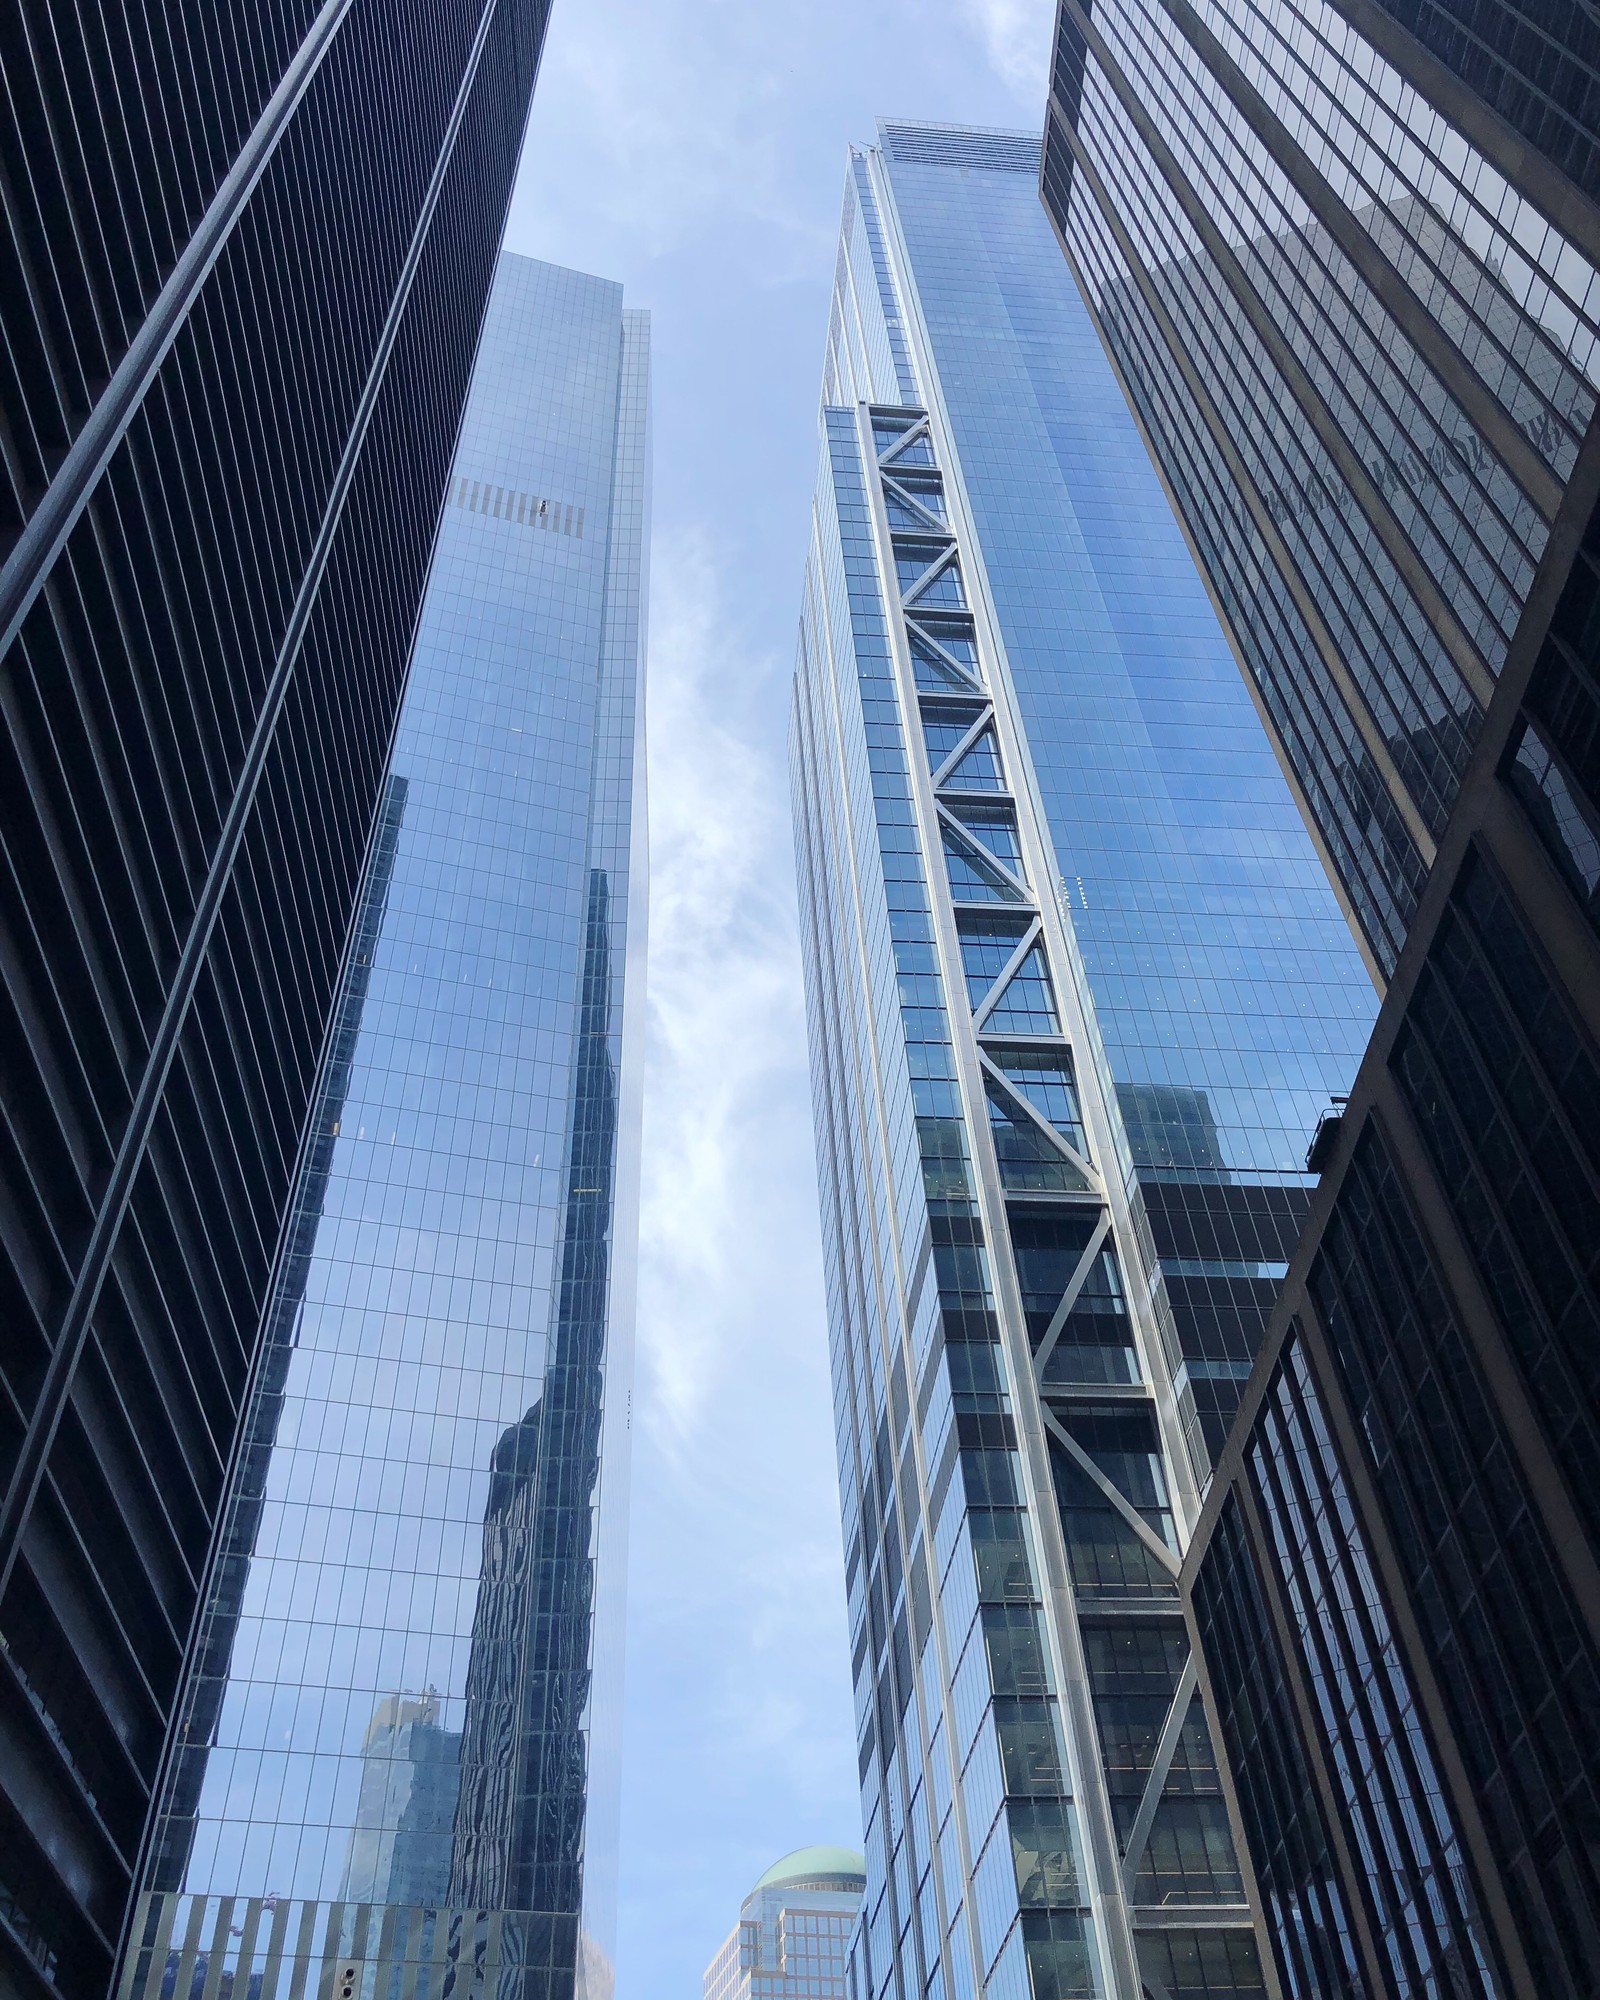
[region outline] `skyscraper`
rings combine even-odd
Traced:
[[[404,2000],[596,2000],[609,1993],[638,1131],[636,1041],[644,912],[641,700],[648,453],[648,325],[615,284],[508,255],[499,264],[427,589],[372,868],[285,1262],[169,1768],[121,1988],[128,2000],[233,1992],[277,2000],[311,1991]]]
[[[1187,1560],[1205,1663],[1287,1992],[1576,1999],[1600,1989],[1600,1264],[1600,673],[1600,430],[1600,47],[1592,8],[1440,0],[1291,0],[1283,6],[1062,2],[1043,183],[1045,200],[1386,997],[1347,1110],[1324,1127],[1314,1157],[1325,1173],[1268,1341]]]
[[[0,425],[0,1067],[5,1077],[0,1189],[0,1991],[98,2000],[111,1974],[238,1426],[314,1080],[373,830],[412,633],[542,41],[545,0],[342,0],[90,9],[26,0],[1,20]]]
[[[1206,1481],[1306,1207],[1305,1143],[1329,1097],[1348,1088],[1375,1008],[1372,991],[1036,198],[1039,140],[1022,135],[890,123],[851,161],[824,392],[823,443],[797,666],[792,756],[868,1872],[859,1995],[1140,1995],[1263,1991],[1251,1906],[1184,1628],[1176,1577]]]
[[[848,2000],[849,1949],[865,1885],[865,1858],[850,1849],[810,1846],[784,1857],[762,1875],[743,1902],[739,1922],[705,1971],[704,2000]]]

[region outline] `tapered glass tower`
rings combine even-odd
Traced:
[[[0,11],[0,1090],[0,1993],[102,2000],[122,1933],[257,1349],[273,1266],[377,816],[407,661],[543,38],[547,0],[259,0],[101,7],[18,0]]]
[[[1252,1905],[1181,1614],[1177,1577],[1204,1488],[1306,1207],[1305,1143],[1330,1095],[1347,1089],[1375,1009],[1373,992],[1038,203],[1039,141],[1028,136],[887,123],[876,148],[852,156],[824,392],[822,453],[796,677],[793,766],[868,1874],[857,2000],[879,1995],[1250,1995],[1264,1990]]]
[[[635,1032],[642,939],[642,602],[647,470],[648,326],[613,284],[510,255],[501,259],[443,517],[374,852],[219,1549],[121,1989],[132,2000],[233,1991],[286,2000],[311,1992],[372,2000],[562,2000],[609,1992],[638,1128]]]

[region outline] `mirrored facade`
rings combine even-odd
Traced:
[[[1187,1557],[1188,1595],[1285,1993],[1576,2000],[1600,1988],[1600,1508],[1600,509],[1600,46],[1592,9],[1568,0],[1240,0],[1060,2],[1043,196],[1167,482],[1387,995],[1345,1111],[1324,1131],[1309,1226]]]
[[[642,626],[648,469],[648,324],[611,283],[508,255],[500,261],[439,535],[363,902],[269,1323],[268,1342],[123,1990],[141,1996],[328,1995],[437,2000],[446,1992],[542,2000],[609,1993],[638,1133],[636,1036],[643,940]]]
[[[1182,1616],[1177,1574],[1216,1449],[1249,1368],[1307,1201],[1306,1143],[1329,1096],[1349,1087],[1376,998],[1038,202],[1039,140],[1028,135],[885,123],[878,147],[852,155],[824,391],[823,442],[797,667],[792,754],[868,1873],[855,1996],[1262,1994],[1253,1906]]]

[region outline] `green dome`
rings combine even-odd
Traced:
[[[838,1846],[816,1845],[801,1848],[785,1856],[766,1871],[754,1886],[752,1893],[772,1887],[784,1887],[843,1893],[857,1893],[864,1891],[866,1880],[865,1856],[861,1852]]]

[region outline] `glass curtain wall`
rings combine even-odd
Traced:
[[[643,935],[642,616],[648,461],[648,327],[612,283],[507,255],[499,266],[421,619],[365,900],[271,1318],[226,1540],[215,1573],[124,1993],[215,2000],[220,1992],[429,2000],[471,1992],[538,2000],[609,1990],[637,1151],[636,1025]]]
[[[800,638],[792,754],[868,1873],[856,1995],[1248,1995],[1264,1991],[1250,1900],[1181,1614],[1176,1575],[1214,1447],[1254,1350],[1305,1201],[1304,1150],[1319,1111],[1353,1074],[1375,998],[1039,206],[1035,137],[894,124],[851,160],[824,390],[823,444]]]

